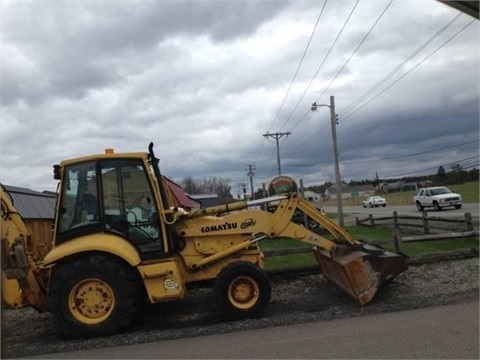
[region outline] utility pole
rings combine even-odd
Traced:
[[[283,137],[284,136],[288,137],[291,133],[290,132],[282,133],[275,133],[271,134],[267,132],[267,133],[262,135],[265,137],[271,137],[275,139],[276,140],[277,156],[277,163],[278,175],[281,175],[280,154],[279,147],[279,139]]]
[[[242,189],[243,194],[243,198],[245,201],[246,197],[246,185],[248,184],[244,183],[237,183],[238,187]],[[240,196],[240,194],[237,195]]]
[[[334,96],[330,96],[330,105],[325,105],[313,103],[311,109],[312,111],[316,111],[317,107],[325,106],[330,108],[331,122],[331,127],[333,143],[333,149],[335,170],[336,196],[337,204],[339,219],[339,224],[342,228],[344,225],[344,221],[342,199],[341,180],[340,175],[338,153],[337,139],[336,130],[337,120],[337,116],[335,112],[335,103]]]
[[[248,176],[250,180],[251,194],[251,199],[252,201],[255,197],[254,196],[253,179],[254,174],[255,170],[255,166],[250,164],[250,165],[247,166],[245,170],[246,171],[246,175]]]
[[[335,105],[334,96],[331,96],[330,99],[331,125],[333,144],[333,148],[335,165],[336,193],[339,216],[339,224],[342,228],[344,226],[344,222],[342,200],[341,179],[340,177],[338,148],[337,143],[337,136],[336,131],[337,119],[335,111]]]

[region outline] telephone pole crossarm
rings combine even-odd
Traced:
[[[290,133],[292,132],[287,132],[281,133],[279,132],[270,134],[268,132],[262,135],[267,138],[270,137],[274,138],[276,140],[277,158],[277,163],[278,175],[281,175],[280,152],[279,147],[279,139],[285,136],[287,137],[292,134]]]

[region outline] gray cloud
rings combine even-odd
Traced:
[[[342,175],[345,180],[372,177],[376,171],[386,175],[407,174],[478,155],[479,92],[479,55],[478,21],[447,43],[441,46],[472,19],[464,14],[407,63],[403,63],[437,32],[456,16],[457,11],[436,1],[393,2],[358,51],[354,51],[386,5],[388,1],[360,2],[334,48],[330,47],[354,5],[354,1],[328,2],[290,92],[280,108],[324,2],[272,1],[171,1],[130,2],[48,1],[2,4],[2,42],[0,150],[2,154],[0,181],[11,185],[55,189],[50,166],[65,158],[86,155],[112,147],[119,151],[142,151],[153,140],[165,174],[177,180],[187,177],[229,177],[234,184],[246,181],[245,165],[256,165],[255,185],[260,186],[277,173],[275,142],[262,136],[265,132],[292,131],[292,135],[280,142],[283,172],[303,181],[307,185],[333,181],[333,160],[328,107],[313,113],[309,110],[312,102],[328,104],[330,95],[334,95],[339,116],[338,135]],[[382,85],[359,103],[354,103],[382,80]],[[390,78],[385,77],[400,65],[399,71]],[[321,68],[320,64],[332,50]]]

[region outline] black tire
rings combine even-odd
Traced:
[[[418,211],[423,211],[424,209],[424,208],[421,203],[417,201],[416,204]]]
[[[232,320],[250,318],[260,318],[267,308],[271,298],[271,288],[269,280],[264,272],[252,263],[241,261],[228,264],[219,274],[215,282],[214,289],[216,302],[220,309],[226,317]]]
[[[462,207],[462,206],[460,203],[459,205],[455,205],[455,209],[461,209]]]
[[[442,209],[439,204],[439,203],[435,201],[434,203],[433,201],[433,206],[436,211],[441,211]]]
[[[138,318],[145,300],[145,294],[139,277],[132,268],[119,259],[102,254],[94,253],[56,266],[53,270],[49,295],[49,307],[57,322],[63,337],[70,338],[78,338],[110,335],[123,331],[132,325]]]
[[[319,227],[319,224],[313,220],[309,218],[307,222],[309,227],[309,229],[315,229]]]

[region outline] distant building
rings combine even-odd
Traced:
[[[304,193],[304,198],[309,201],[321,201],[322,199],[322,195],[318,193],[309,190],[305,190]]]
[[[189,198],[195,202],[196,202],[196,206],[193,206],[199,208],[203,208],[220,205],[220,199],[218,195],[216,194],[201,194],[197,195],[188,195]]]
[[[189,210],[193,208],[196,205],[194,201],[190,198],[188,196],[184,191],[182,187],[168,178],[164,176],[164,180],[165,179],[167,183],[168,189],[172,195],[176,203],[175,205],[183,207],[185,210]]]
[[[4,189],[10,196],[13,204],[35,239],[35,248],[39,256],[44,256],[50,247],[53,240],[53,230],[55,214],[56,195],[48,192],[40,192],[25,188],[3,185]]]
[[[408,182],[400,181],[398,182],[384,183],[380,183],[378,186],[380,190],[382,193],[395,192],[399,192],[413,190],[417,190],[417,183],[413,182]]]
[[[372,185],[356,185],[352,186],[348,185],[342,185],[342,199],[361,198],[365,198],[376,194],[376,188]],[[326,196],[328,193],[329,198],[335,196],[336,192],[336,186],[332,186],[327,189]]]
[[[15,207],[24,220],[54,220],[55,214],[55,210],[56,198],[55,194],[44,192],[40,192],[25,188],[6,185],[2,185],[10,196]]]

